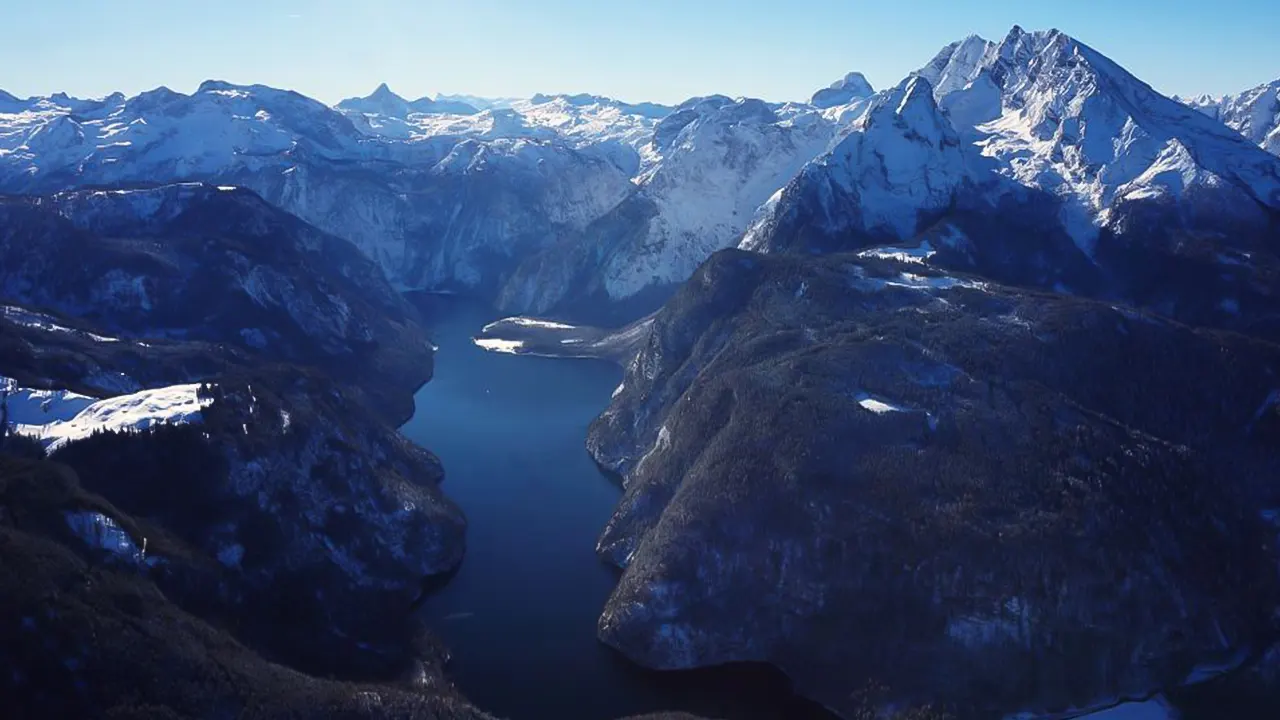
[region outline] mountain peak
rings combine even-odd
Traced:
[[[847,74],[841,79],[833,83],[828,87],[820,90],[812,96],[810,103],[816,107],[823,109],[849,104],[855,100],[866,98],[874,94],[874,89],[862,73],[854,71]]]
[[[1009,41],[1017,42],[1027,35],[1027,33],[1019,24],[1014,24],[1010,30],[1006,35],[1004,42],[1011,42]]]
[[[372,93],[365,97],[355,97],[345,99],[336,105],[338,109],[373,115],[401,118],[405,118],[413,109],[409,101],[397,94],[389,88],[388,84],[384,82],[378,85]]]
[[[220,80],[210,79],[201,83],[195,93],[200,94],[214,92],[220,92],[244,90],[245,86],[239,86],[229,82]]]
[[[884,128],[883,132],[917,138],[934,147],[941,147],[954,137],[955,132],[941,112],[935,100],[933,87],[927,79],[913,74],[889,92],[880,95],[860,122],[864,130],[869,133],[873,132],[872,128]]]
[[[868,95],[874,92],[870,84],[861,72],[854,71],[846,74],[842,79],[829,86],[833,89],[862,89],[866,90]]]

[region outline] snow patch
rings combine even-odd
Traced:
[[[111,518],[99,512],[85,512],[65,513],[66,521],[73,533],[92,548],[105,550],[118,557],[136,562],[144,561],[144,551],[140,549],[131,536]]]
[[[937,253],[927,240],[914,247],[881,247],[865,250],[858,253],[858,257],[894,260],[905,263],[914,263],[923,264]]]
[[[60,325],[49,316],[22,308],[13,306],[0,306],[0,313],[5,319],[21,326],[56,333],[77,335],[101,343],[117,343],[119,339],[100,335]]]
[[[93,402],[68,420],[57,420],[43,424],[21,425],[17,428],[19,433],[33,436],[43,442],[47,450],[53,451],[67,443],[86,438],[96,433],[111,431],[140,431],[157,425],[168,424],[176,425],[198,422],[202,419],[202,409],[213,401],[199,396],[200,383],[153,389]]]
[[[512,324],[520,326],[550,329],[564,329],[562,330],[574,329],[575,326],[565,324],[557,322],[527,317],[510,317],[490,323],[483,328],[481,332],[489,332],[498,327],[505,324]]]
[[[487,351],[506,354],[518,354],[525,344],[523,341],[492,338],[473,338],[472,340],[475,345]]]
[[[10,378],[0,377],[0,395],[4,395],[2,401],[8,410],[10,422],[18,426],[43,425],[54,422],[70,420],[98,399],[65,390],[44,390],[22,387],[14,380]]]
[[[904,272],[887,278],[868,277],[862,267],[854,267],[851,284],[855,289],[865,292],[877,292],[891,287],[926,291],[931,290],[950,290],[960,288],[985,291],[988,287],[986,283],[949,276],[927,276]]]
[[[876,414],[883,414],[893,412],[903,412],[908,409],[872,396],[863,392],[854,398],[861,407]]]

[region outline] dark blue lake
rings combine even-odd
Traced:
[[[432,335],[439,348],[434,379],[416,395],[417,412],[402,432],[439,455],[446,469],[445,490],[468,516],[467,555],[457,575],[427,599],[421,612],[453,652],[448,674],[464,694],[482,709],[515,720],[551,718],[604,719],[660,710],[680,710],[727,719],[830,717],[790,693],[785,677],[764,668],[747,667],[679,673],[656,673],[639,668],[596,640],[596,620],[619,575],[595,556],[594,545],[622,491],[594,465],[583,446],[588,423],[605,408],[622,375],[620,368],[600,361],[549,359],[488,353],[473,345],[471,337],[496,316],[491,310],[451,299],[434,297],[429,300]]]

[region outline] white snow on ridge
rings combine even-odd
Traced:
[[[616,252],[603,269],[605,289],[612,298],[627,298],[651,285],[683,282],[713,252],[735,244],[760,210],[810,161],[826,150],[836,135],[836,125],[808,106],[787,106],[776,109],[756,99],[707,98],[688,103],[658,126],[654,141],[645,147],[647,168],[635,179],[642,195],[654,203],[657,213],[638,236]]]
[[[917,263],[922,264],[937,253],[927,240],[914,247],[885,247],[873,248],[859,252],[858,257],[865,258],[888,259],[906,263]]]
[[[55,422],[69,420],[94,403],[98,399],[65,390],[44,390],[22,387],[13,379],[0,377],[0,393],[8,410],[9,422],[18,425],[43,425]]]
[[[97,342],[106,343],[112,343],[119,342],[119,339],[95,334],[90,332],[72,328],[61,325],[49,316],[23,308],[12,306],[0,306],[0,313],[5,319],[22,326],[50,332],[78,335]]]
[[[53,419],[47,422],[16,425],[17,432],[38,438],[50,452],[68,443],[88,437],[98,432],[140,430],[163,424],[177,425],[198,422],[202,419],[202,411],[211,401],[198,395],[200,384],[194,383],[147,390],[92,402],[68,419]]]
[[[361,131],[369,135],[413,142],[441,136],[482,139],[513,138],[562,139],[577,147],[608,142],[617,142],[637,150],[648,142],[658,121],[667,109],[648,104],[632,105],[601,97],[556,95],[510,101],[499,106],[482,108],[475,114],[417,111],[414,103],[401,100],[381,108],[369,105],[338,107],[339,111],[351,119]]]
[[[937,290],[967,289],[984,291],[989,287],[986,283],[950,276],[928,276],[902,272],[887,278],[868,276],[862,267],[856,266],[851,269],[852,275],[850,285],[861,292],[874,293],[890,288],[899,288],[924,291]]]
[[[1275,154],[1280,155],[1280,78],[1238,94],[1218,98],[1203,96],[1180,100],[1186,104],[1219,121],[1240,133],[1248,140]]]
[[[565,330],[574,329],[575,326],[557,322],[522,316],[505,318],[488,324],[482,329],[482,332],[488,332],[503,325],[509,324],[518,326],[551,329]]]

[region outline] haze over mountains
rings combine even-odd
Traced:
[[[161,88],[135,96],[0,98],[0,374],[22,433],[80,474],[17,462],[5,466],[4,499],[5,566],[34,567],[15,613],[89,572],[110,588],[106,596],[77,590],[60,610],[93,626],[106,641],[81,651],[54,616],[32,619],[57,647],[10,630],[50,687],[85,681],[58,669],[74,651],[98,695],[68,694],[57,708],[116,707],[136,675],[219,666],[236,671],[193,695],[161,692],[153,701],[184,717],[212,704],[307,712],[333,706],[358,717],[483,717],[443,679],[446,653],[404,615],[424,576],[453,570],[464,556],[466,520],[439,484],[446,467],[394,431],[412,412],[411,393],[431,376],[433,350],[418,310],[401,293],[456,292],[510,313],[557,319],[506,323],[542,353],[590,340],[626,367],[626,377],[586,437],[593,458],[621,478],[625,493],[595,548],[622,576],[599,620],[598,637],[644,667],[675,670],[739,662],[773,663],[805,694],[844,717],[934,707],[961,718],[1052,717],[1165,695],[1184,700],[1218,674],[1279,697],[1280,485],[1280,81],[1222,98],[1169,99],[1069,34],[1014,28],[1003,39],[961,38],[893,87],[876,90],[855,70],[800,104],[711,95],[670,107],[590,95],[402,98],[385,85],[332,107],[287,90],[209,80],[189,95]],[[298,625],[275,623],[269,606],[287,596]],[[124,645],[151,659],[133,674],[102,670],[131,662]],[[41,707],[44,690],[13,680],[29,708]],[[166,479],[188,473],[193,494],[165,492]],[[380,697],[325,677],[384,684]]]

